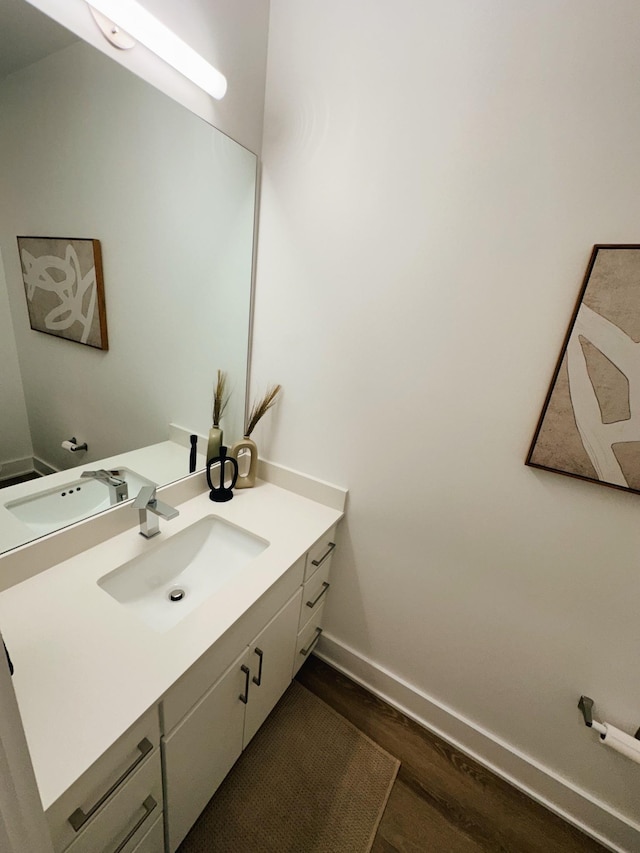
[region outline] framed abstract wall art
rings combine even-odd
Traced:
[[[17,239],[30,323],[32,329],[82,344],[104,350],[108,350],[108,343],[101,248],[99,240],[79,238],[28,237],[19,236]]]
[[[526,462],[528,465],[634,492],[640,493],[640,245],[596,245],[593,249],[577,303]]]

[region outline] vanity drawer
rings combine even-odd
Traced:
[[[331,562],[332,553],[336,546],[336,532],[337,526],[334,525],[324,536],[320,538],[308,552],[306,559],[305,574],[304,578],[305,582],[321,567]]]
[[[164,835],[161,817],[163,808],[162,779],[160,754],[157,750],[131,777],[81,831],[76,839],[67,849],[67,853],[132,853],[145,841],[149,830],[154,827],[155,831],[147,846],[143,845],[140,849],[152,853],[163,853]],[[160,823],[160,830],[155,829],[155,822]]]
[[[138,844],[132,851],[132,853],[164,853],[164,824],[161,814],[153,825]]]
[[[315,647],[322,633],[324,604],[321,604],[312,617],[298,634],[293,664],[293,674],[294,676]]]
[[[329,577],[331,565],[331,560],[329,557],[318,569],[304,585],[298,629],[299,633],[304,628],[309,620],[316,614],[323,605],[326,599],[330,586]]]
[[[157,708],[153,707],[145,714],[120,738],[47,810],[46,815],[56,853],[65,849],[96,819],[125,785],[153,756],[154,751],[159,756],[159,726]]]

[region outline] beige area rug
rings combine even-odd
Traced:
[[[180,847],[178,853],[322,853],[366,853],[370,850],[399,766],[397,761],[304,687],[294,681],[218,790]]]

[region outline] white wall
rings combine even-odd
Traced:
[[[89,46],[78,43],[7,77],[0,87],[0,151],[0,181],[5,190],[0,216],[0,238],[35,454],[57,470],[168,439],[171,421],[201,434],[210,428],[213,383],[217,369],[225,369],[234,392],[223,422],[229,441],[242,437],[251,287],[256,161],[255,156]],[[110,351],[103,352],[30,330],[15,235],[95,237],[101,240]],[[80,461],[59,446],[73,435],[90,446]]]
[[[117,61],[174,98],[253,152],[259,154],[262,136],[269,0],[188,0],[138,0],[141,4],[216,67],[227,77],[228,90],[224,100],[215,101],[140,45],[131,50],[123,51],[111,46],[96,27],[84,0],[26,0]]]
[[[3,438],[0,442],[0,480],[15,473],[7,463],[31,457],[33,452],[28,421],[27,412],[20,371],[15,337],[10,313],[2,255],[0,251],[0,363],[2,367],[0,374],[0,395],[2,402],[0,409],[0,434]],[[6,197],[6,193],[2,192],[2,197]]]
[[[362,2],[355,0],[272,0],[270,24],[261,216],[252,371],[254,392],[271,380],[283,383],[284,397],[255,436],[266,458],[350,488],[348,520],[343,529],[327,630],[339,644],[385,669],[506,745],[638,827],[639,766],[603,748],[581,722],[576,701],[586,692],[603,718],[633,733],[640,723],[638,652],[640,648],[640,505],[638,497],[524,467],[523,463],[593,244],[639,242],[640,10],[634,0],[538,0],[534,4],[489,0]],[[591,830],[607,832],[605,812]]]

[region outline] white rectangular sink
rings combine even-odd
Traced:
[[[240,576],[245,568],[268,547],[269,542],[214,515],[203,518],[162,542],[150,543],[148,551],[102,577],[97,583],[100,587],[151,627],[159,631],[167,631],[229,581]]]
[[[53,488],[39,491],[6,503],[4,507],[37,535],[41,536],[83,519],[108,508],[112,505],[109,488],[105,482],[91,478],[79,478]],[[143,485],[155,485],[148,479],[127,468],[117,468],[119,477],[127,482],[129,497],[133,499]]]

